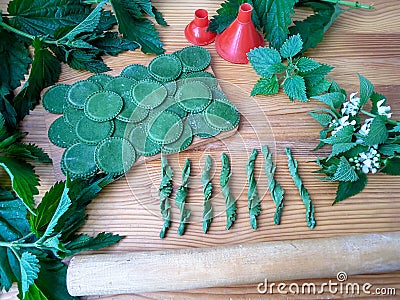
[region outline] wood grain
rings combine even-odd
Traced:
[[[239,89],[244,96],[232,98],[243,116],[237,135],[200,148],[169,156],[176,177],[175,188],[179,183],[179,174],[185,157],[191,158],[193,166],[193,178],[188,203],[194,213],[185,235],[179,238],[175,233],[179,225],[174,221],[166,239],[160,241],[158,233],[163,223],[158,212],[158,199],[156,191],[159,180],[160,161],[156,160],[137,167],[125,178],[107,187],[89,207],[89,219],[82,232],[92,234],[106,230],[128,236],[117,245],[100,251],[104,253],[210,247],[219,245],[339,236],[362,233],[375,233],[400,230],[400,178],[381,175],[370,176],[368,186],[361,194],[332,207],[336,185],[316,180],[313,173],[317,168],[313,161],[316,157],[326,155],[326,149],[317,153],[311,151],[317,143],[319,127],[305,112],[321,107],[315,100],[305,104],[289,102],[286,96],[281,93],[273,97],[248,97],[250,92],[258,77],[249,65],[233,65],[219,58],[212,43],[206,47],[212,53],[212,66],[217,77],[231,87],[227,91],[232,97]],[[375,11],[348,11],[338,19],[317,48],[309,51],[308,55],[318,60],[335,66],[331,76],[349,92],[358,90],[357,71],[368,78],[375,84],[377,91],[386,95],[393,110],[393,118],[400,119],[399,89],[400,85],[400,19],[398,15],[400,0],[375,0]],[[221,152],[229,149],[233,163],[232,189],[238,200],[238,219],[230,231],[225,231],[225,217],[218,188],[213,199],[216,215],[208,234],[204,235],[200,225],[201,198],[199,179],[204,155],[210,154],[216,162],[213,183],[218,186],[219,159]],[[277,167],[277,179],[286,191],[285,206],[280,227],[273,225],[274,206],[266,188],[267,179],[262,170],[263,164],[261,158],[255,163],[259,192],[263,197],[259,231],[250,229],[247,208],[247,189],[245,177],[245,163],[252,148],[266,143],[274,148]],[[219,1],[154,0],[154,4],[162,11],[170,26],[159,30],[167,52],[189,45],[183,34],[184,27],[191,21],[195,9],[202,7],[208,10],[212,16],[219,7]],[[183,292],[171,292],[105,297],[100,299],[227,299],[261,298],[255,286],[235,286],[229,287],[191,290]],[[287,170],[287,159],[284,153],[285,146],[290,146],[299,163],[300,174],[315,204],[317,225],[313,231],[306,227],[303,205]],[[27,141],[36,143],[45,149],[51,150],[46,131],[45,112],[39,105],[24,122],[21,129],[30,132]],[[349,281],[368,282],[377,287],[396,287],[400,291],[400,272],[386,274],[350,276]],[[113,57],[106,57],[105,61],[113,70],[110,74],[118,74],[123,67],[137,60],[149,61],[152,57],[136,51]],[[49,165],[38,164],[36,169],[41,177],[41,195],[55,182],[54,169]],[[89,76],[88,72],[80,72],[63,65],[60,83],[71,83]],[[315,284],[320,285],[333,278],[315,279]],[[172,219],[177,220],[178,211],[174,205],[172,209]],[[347,297],[328,293],[317,297]],[[301,295],[285,295],[281,297],[301,299]],[[6,1],[0,0],[0,9],[4,9]],[[1,295],[6,299],[13,296]],[[300,284],[305,281],[294,281]]]

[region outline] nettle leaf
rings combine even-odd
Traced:
[[[48,299],[37,286],[34,282],[29,288],[29,290],[25,293],[24,300],[48,300]]]
[[[10,16],[9,21],[10,25],[35,36],[47,36],[54,37],[54,33],[57,28],[67,26],[75,26],[84,20],[90,13],[90,6],[82,5],[80,1],[72,0],[59,0],[55,1],[41,0],[13,0],[9,2],[8,11]]]
[[[360,107],[363,107],[368,100],[372,95],[374,92],[374,87],[372,83],[367,79],[361,75],[359,73],[358,75],[360,83]]]
[[[332,151],[328,159],[334,157],[338,155],[346,152],[352,149],[358,145],[355,143],[337,143],[332,145]]]
[[[0,190],[0,241],[10,242],[21,238],[29,233],[29,224],[27,220],[27,213],[26,208],[20,199],[16,198],[11,191]]]
[[[59,77],[61,70],[61,63],[52,55],[50,51],[46,49],[40,40],[36,38],[33,42],[34,49],[35,49],[31,72],[29,77],[23,88],[14,99],[13,103],[20,121],[29,113],[29,110],[33,109],[40,99],[40,94],[43,89],[56,83]]]
[[[17,196],[21,199],[29,211],[33,213],[34,209],[34,200],[33,196],[39,193],[37,186],[39,185],[39,181],[38,177],[35,173],[33,168],[30,164],[20,160],[10,157],[0,156],[0,165],[6,172],[11,180],[12,187]]]
[[[285,41],[280,49],[280,53],[283,58],[287,58],[296,56],[301,51],[303,43],[301,39],[300,35],[293,35],[295,36],[291,36]]]
[[[398,153],[400,154],[400,145],[398,144],[384,144],[379,146],[378,150],[382,155],[391,156],[395,156],[397,152]]]
[[[64,190],[65,186],[65,182],[58,182],[51,187],[50,190],[46,192],[36,210],[36,215],[31,216],[29,221],[30,223],[31,230],[35,233],[37,237],[41,237],[44,233],[46,231],[47,227],[56,211],[62,197]]]
[[[93,73],[101,73],[109,71],[110,69],[103,61],[101,57],[97,51],[89,52],[91,51],[72,50],[69,54],[67,62],[70,67],[79,70],[85,70],[89,71]]]
[[[64,245],[68,251],[68,256],[71,256],[75,254],[83,251],[96,250],[110,246],[118,242],[125,237],[117,235],[113,235],[112,233],[105,233],[103,232],[94,237],[91,237],[85,234],[76,236],[69,242]]]
[[[364,189],[367,184],[368,179],[365,173],[358,173],[359,178],[357,181],[351,182],[340,181],[338,187],[336,194],[336,198],[332,204],[333,205],[337,203],[355,195],[359,193]]]
[[[341,107],[341,106],[345,101],[346,99],[344,94],[337,92],[333,92],[331,93],[327,93],[320,96],[316,96],[312,98],[318,100],[328,105],[333,111],[334,111],[339,108]]]
[[[306,72],[314,70],[321,66],[321,64],[310,58],[306,57],[301,57],[298,61],[296,65],[299,71],[302,72]]]
[[[321,94],[325,92],[329,91],[330,88],[332,84],[329,80],[325,79],[324,79],[320,81],[320,82],[313,86],[307,86],[307,95],[309,98],[320,95]]]
[[[354,182],[358,180],[359,178],[357,174],[350,164],[344,156],[340,156],[340,162],[337,168],[335,173],[331,179],[333,181],[350,182]]]
[[[396,156],[394,157],[386,158],[383,162],[384,164],[384,168],[380,171],[383,173],[385,173],[391,175],[400,175],[400,157]]]
[[[351,143],[352,141],[354,130],[354,126],[350,125],[344,127],[330,137],[322,140],[325,143],[333,145],[333,144],[344,143]]]
[[[118,37],[118,32],[106,32],[103,36],[99,38],[92,41],[91,42],[94,46],[102,52],[109,55],[115,56],[122,52],[127,51],[133,51],[140,46],[136,43],[126,39]]]
[[[103,0],[96,6],[86,18],[65,35],[62,39],[66,39],[71,41],[73,40],[79,35],[83,33],[92,32],[95,30],[98,25],[100,21],[102,6],[108,1],[104,0]]]
[[[307,101],[308,100],[306,94],[306,88],[304,80],[301,76],[295,75],[292,76],[287,78],[286,78],[284,82],[282,84],[285,92],[289,97],[292,102],[295,99],[299,100],[303,102]]]
[[[274,75],[270,78],[260,78],[254,87],[251,93],[251,96],[260,95],[273,95],[279,92],[279,84],[278,79],[276,75]]]
[[[281,57],[278,51],[274,49],[265,47],[259,47],[250,51],[247,55],[250,63],[257,74],[263,77],[268,78],[272,77],[277,72],[276,65],[281,63]],[[284,71],[284,69],[280,72],[280,73]]]
[[[28,48],[25,44],[18,40],[14,34],[0,29],[0,71],[0,86],[6,90],[11,91],[21,85],[20,81],[24,79],[24,75],[28,73],[28,69],[29,65],[32,61],[30,57]]]
[[[21,274],[21,288],[23,296],[24,297],[25,297],[25,293],[29,290],[30,285],[34,284],[34,280],[38,277],[38,273],[40,268],[39,261],[36,256],[27,251],[22,254],[20,262]]]
[[[333,118],[332,115],[324,113],[320,113],[310,112],[308,114],[316,120],[322,127],[326,127],[331,123]]]
[[[164,53],[163,45],[159,38],[158,32],[156,30],[153,23],[149,20],[142,17],[141,11],[137,9],[137,4],[133,1],[111,0],[111,3],[118,22],[119,32],[126,38],[139,44],[143,53],[149,53],[160,54]]]
[[[320,149],[326,144],[322,141],[325,139],[326,139],[329,131],[325,129],[320,131],[320,143],[312,150],[315,151]]]
[[[340,5],[336,4],[329,3],[315,2],[317,1],[303,2],[298,3],[300,8],[304,7],[313,9],[314,14],[301,21],[294,21],[294,26],[289,27],[290,34],[294,35],[296,34],[300,34],[302,38],[303,42],[303,47],[302,52],[304,52],[310,48],[315,48],[323,39],[324,35],[329,28],[332,24],[340,15],[343,11]]]
[[[18,280],[14,274],[13,269],[9,261],[8,256],[13,254],[9,248],[4,247],[0,247],[0,290],[6,289],[4,290],[8,293],[13,283],[14,282]]]
[[[11,144],[7,149],[1,151],[2,154],[6,154],[15,156],[21,158],[28,158],[33,159],[37,161],[47,163],[51,163],[52,161],[48,155],[40,148],[34,144],[27,144],[19,142]]]
[[[298,72],[298,75],[302,76],[304,79],[306,83],[307,87],[312,87],[320,83],[330,71],[332,71],[334,67],[325,64],[321,64],[321,66],[311,71],[303,72]]]
[[[386,126],[387,117],[385,116],[376,116],[373,120],[371,124],[369,133],[368,134],[364,139],[364,144],[370,146],[377,144],[381,144],[385,142],[388,138],[389,134],[387,129]]]
[[[296,0],[258,0],[254,2],[254,9],[258,16],[260,21],[260,25],[264,30],[265,35],[269,42],[271,47],[278,49],[280,49],[283,44],[287,38],[289,33],[288,27],[293,22],[291,17],[294,13],[294,7]]]

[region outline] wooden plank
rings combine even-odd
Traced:
[[[192,248],[255,242],[340,236],[361,233],[375,233],[398,230],[400,226],[400,178],[381,175],[371,176],[367,187],[363,193],[332,207],[336,185],[318,181],[311,172],[317,169],[314,163],[308,163],[328,150],[316,153],[311,151],[317,143],[319,127],[305,112],[321,107],[315,100],[305,104],[289,102],[286,96],[281,93],[273,97],[246,97],[235,102],[244,117],[238,133],[242,140],[240,147],[246,147],[246,152],[234,151],[239,143],[233,138],[217,142],[205,147],[170,156],[170,160],[176,176],[175,188],[179,183],[179,173],[185,158],[189,156],[193,164],[193,183],[188,202],[194,216],[185,235],[179,238],[175,233],[178,226],[174,222],[167,238],[161,241],[157,235],[163,223],[159,215],[156,188],[159,181],[159,160],[153,161],[138,167],[128,178],[123,179],[109,187],[89,207],[89,219],[82,232],[90,234],[106,230],[128,236],[116,246],[100,251],[105,253]],[[400,19],[398,15],[400,4],[398,0],[375,0],[375,11],[354,10],[344,13],[327,33],[323,42],[315,49],[309,51],[308,55],[319,61],[334,65],[333,78],[349,92],[356,91],[358,87],[357,71],[368,78],[375,84],[377,91],[386,95],[393,110],[393,118],[400,120],[400,103],[398,99],[400,87]],[[256,161],[256,171],[260,193],[263,197],[262,206],[263,210],[259,219],[260,229],[256,231],[250,229],[247,210],[247,190],[244,167],[249,151],[254,147],[259,147],[263,139],[258,139],[251,126],[254,116],[262,116],[256,124],[266,136],[265,141],[274,146],[269,137],[272,131],[275,142],[275,158],[278,166],[277,178],[287,192],[281,226],[273,225],[273,204],[266,190],[266,177],[263,173],[261,159]],[[208,235],[203,235],[200,224],[201,194],[198,181],[204,155],[211,154],[216,162],[213,183],[218,187],[219,158],[220,152],[232,147],[233,163],[232,187],[238,198],[238,219],[231,231],[224,231],[225,215],[216,189],[215,207],[216,215]],[[154,4],[162,11],[170,26],[159,30],[167,52],[189,45],[183,37],[184,26],[191,21],[195,9],[202,7],[208,10],[211,16],[218,9],[220,1],[202,0],[197,1],[169,0],[154,0]],[[150,293],[107,297],[100,299],[227,299],[260,298],[255,285],[246,285],[220,288],[200,289],[178,292]],[[249,94],[258,77],[249,65],[233,65],[219,58],[212,43],[206,47],[211,52],[214,72],[218,78],[242,89],[244,94]],[[316,205],[317,227],[312,231],[307,228],[304,218],[304,208],[287,170],[287,161],[284,151],[285,146],[290,146],[299,162],[301,175]],[[34,142],[49,150],[43,107],[39,106],[24,122],[22,129],[30,132],[27,141]],[[350,276],[349,281],[368,282],[376,287],[400,287],[400,271],[386,274]],[[147,61],[153,57],[136,52],[115,57],[105,57],[105,62],[117,73],[126,65],[136,60]],[[41,178],[41,194],[55,182],[53,167],[37,163],[37,170]],[[60,82],[71,83],[88,77],[90,73],[73,70],[63,66]],[[332,278],[322,278],[312,282],[319,286]],[[174,206],[172,210],[173,220],[177,219],[178,211]],[[0,9],[4,9],[6,0],[0,0]],[[285,295],[285,297],[298,299],[299,295]],[[346,297],[346,295],[329,295],[335,298]],[[307,281],[295,280],[299,284]],[[253,108],[246,111],[247,105]]]

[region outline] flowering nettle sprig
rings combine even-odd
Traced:
[[[320,132],[320,144],[315,148],[316,150],[327,144],[332,146],[331,154],[325,158],[318,158],[317,163],[321,168],[317,173],[325,174],[322,180],[339,182],[336,198],[333,204],[355,195],[362,191],[367,183],[367,174],[374,174],[380,172],[392,175],[400,175],[400,123],[391,119],[391,107],[387,105],[386,97],[373,91],[374,87],[369,80],[360,75],[360,93],[353,93],[348,96],[334,81],[328,93],[313,98],[326,104],[330,108],[313,111],[309,113],[323,128]],[[365,107],[371,107],[368,111]]]

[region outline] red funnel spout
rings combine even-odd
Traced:
[[[260,33],[256,29],[251,19],[253,7],[249,3],[245,3],[240,6],[238,16],[234,22],[220,34],[216,38],[216,49],[219,55],[224,59],[230,62],[240,64],[244,64],[248,63],[247,53],[252,49],[257,47],[264,46],[264,40]]]
[[[193,44],[202,46],[209,44],[214,41],[216,34],[212,32],[208,32],[207,29],[209,24],[208,13],[205,9],[199,9],[195,11],[194,20],[187,25],[185,29],[185,36],[187,40]]]

